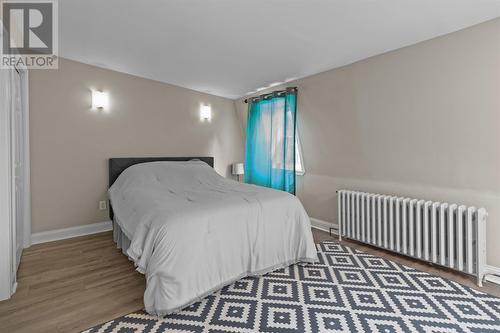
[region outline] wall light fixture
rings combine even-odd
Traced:
[[[109,105],[109,98],[108,93],[100,91],[93,90],[92,93],[92,109],[96,110],[99,109],[107,109]]]
[[[202,104],[201,106],[200,104],[200,120],[203,121],[210,121],[211,119],[211,106]]]

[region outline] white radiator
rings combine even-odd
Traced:
[[[484,208],[467,207],[462,205],[443,203],[384,195],[345,190],[339,190],[338,195],[338,214],[339,240],[343,237],[358,241],[415,258],[423,260],[469,274],[477,276],[477,284],[481,286],[485,274],[486,256],[486,219],[488,214]]]

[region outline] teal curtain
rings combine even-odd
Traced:
[[[245,182],[281,190],[295,194],[295,157],[296,109],[297,94],[295,89],[289,89],[248,100],[248,112],[245,154]]]

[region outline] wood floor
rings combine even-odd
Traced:
[[[18,289],[11,299],[0,303],[0,331],[12,333],[17,332],[65,332],[77,332],[143,308],[142,298],[145,287],[144,277],[134,270],[133,264],[114,246],[111,232],[94,235],[32,246],[24,251],[18,274]],[[352,242],[343,242],[347,245],[437,275],[444,277],[475,288],[474,279],[454,272],[435,267],[413,260],[394,255]],[[481,290],[500,297],[500,287],[487,282]],[[327,233],[313,229],[313,234],[316,242],[332,239]]]
[[[116,247],[112,240],[111,232],[32,246],[24,251],[18,273],[18,289],[11,299],[0,303],[0,332],[77,332],[116,317],[141,309],[143,305],[142,300],[145,284],[144,277],[134,270],[134,265]]]

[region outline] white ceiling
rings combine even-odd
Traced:
[[[197,0],[59,0],[59,52],[62,57],[229,98],[236,98],[273,83],[307,76],[461,29],[500,16],[500,0]]]

